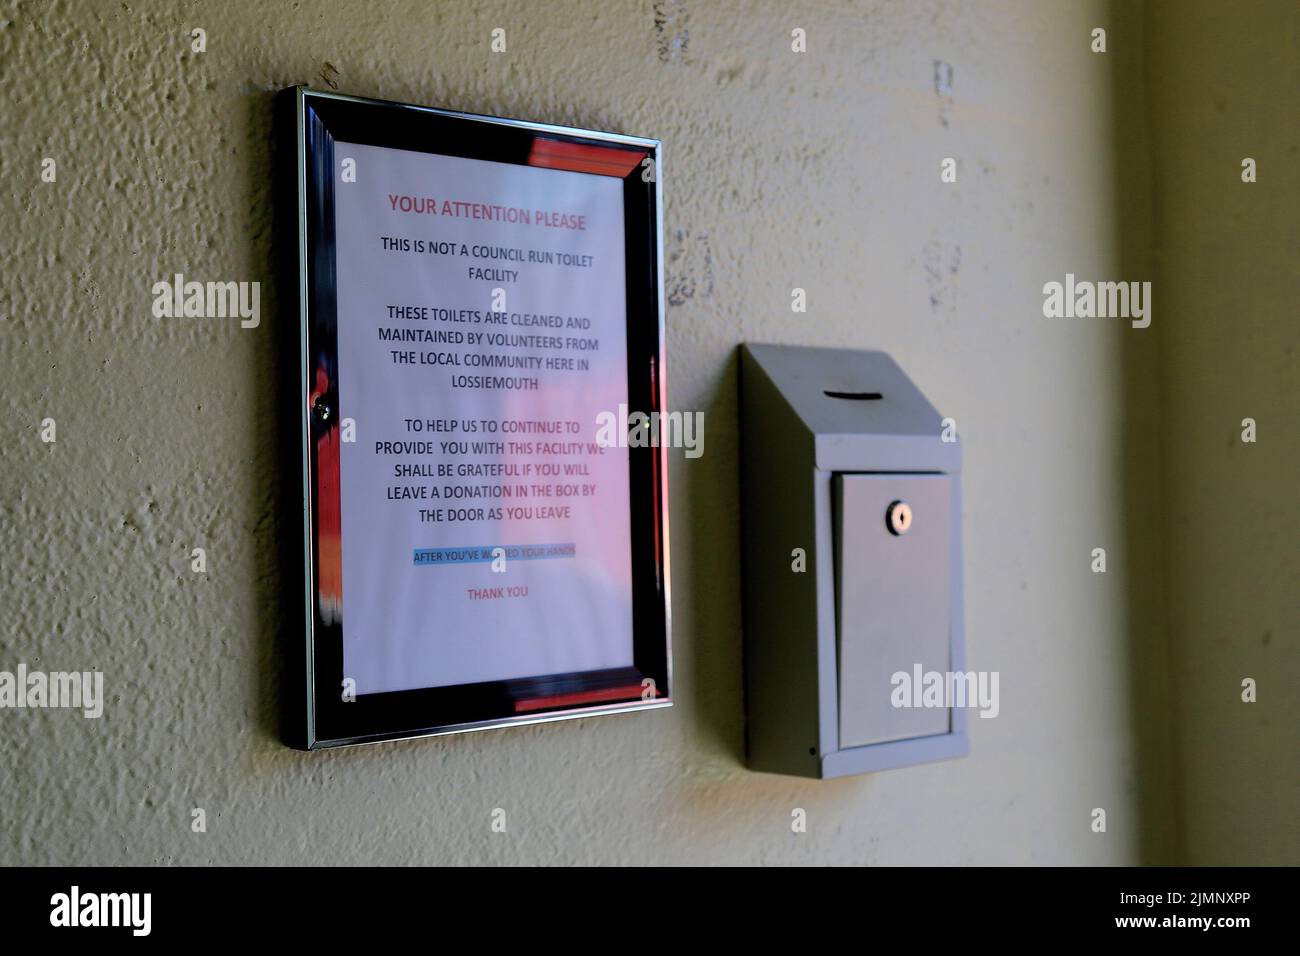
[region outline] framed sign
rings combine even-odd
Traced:
[[[291,252],[298,327],[290,374],[294,438],[301,464],[304,641],[292,679],[306,701],[290,742],[309,749],[669,706],[671,674],[666,464],[662,449],[627,442],[628,412],[662,413],[665,393],[658,141],[461,113],[294,88],[280,93],[286,185],[289,169],[298,246]]]

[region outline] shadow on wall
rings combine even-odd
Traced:
[[[1293,486],[1300,467],[1300,385],[1296,304],[1300,297],[1300,272],[1296,265],[1300,196],[1295,173],[1300,144],[1296,94],[1300,87],[1300,6],[1292,0],[1251,0],[1226,5],[1208,0],[1150,0],[1144,48],[1152,163],[1151,196],[1155,279],[1163,290],[1165,323],[1159,326],[1164,574],[1167,582],[1166,625],[1169,637],[1183,850],[1181,861],[1193,865],[1294,865],[1300,861],[1300,820],[1296,813],[1300,776],[1300,656],[1297,652],[1300,515]],[[1242,686],[1247,678],[1255,681],[1253,697]]]
[[[266,496],[257,509],[259,520],[254,532],[257,557],[255,590],[258,608],[256,724],[261,735],[283,744],[299,696],[290,692],[300,684],[288,678],[288,668],[301,652],[293,624],[302,620],[298,604],[302,581],[291,573],[300,566],[301,543],[299,526],[289,519],[302,492],[296,457],[292,453],[296,434],[288,414],[295,383],[286,372],[291,366],[291,344],[296,345],[297,317],[283,314],[279,284],[285,279],[282,249],[296,247],[296,222],[286,220],[284,208],[274,206],[278,198],[296,194],[292,188],[285,192],[281,159],[275,152],[273,93],[250,94],[245,101],[246,114],[244,152],[247,168],[248,210],[276,210],[273,219],[253,220],[271,224],[251,236],[254,266],[264,291],[264,312],[274,324],[267,335],[256,337],[250,373],[258,416],[249,426],[255,433],[257,453],[252,467],[254,483]]]
[[[700,709],[699,725],[709,736],[712,746],[743,766],[745,762],[745,725],[742,632],[734,623],[741,619],[740,535],[739,488],[738,350],[731,349],[708,404],[703,410],[708,427],[708,453],[673,471],[670,484],[672,497],[683,496],[687,504],[690,528],[681,530],[694,545],[690,561],[705,570],[711,587],[689,606],[690,621],[682,630],[694,636],[690,677],[693,698]],[[718,488],[735,490],[730,494],[718,495]],[[729,507],[718,508],[718,500],[728,501]],[[672,369],[667,370],[672,390]],[[678,603],[674,612],[685,611]]]
[[[1151,865],[1173,865],[1181,860],[1181,805],[1174,733],[1171,660],[1164,615],[1165,594],[1161,487],[1158,329],[1163,319],[1153,313],[1152,326],[1141,330],[1126,324],[1121,335],[1124,422],[1121,445],[1123,457],[1118,470],[1124,475],[1122,513],[1126,535],[1121,556],[1109,548],[1110,572],[1124,574],[1124,602],[1128,627],[1129,689],[1136,750],[1139,862]],[[1112,86],[1112,159],[1117,187],[1119,234],[1115,237],[1120,278],[1147,282],[1152,279],[1151,166],[1144,64],[1145,7],[1119,0],[1111,6],[1108,33],[1126,40],[1114,43],[1105,55],[1113,58]]]
[[[1299,146],[1294,114],[1300,71],[1300,8],[1284,0],[1235,4],[1155,1],[1140,5],[1114,0],[1111,32],[1129,39],[1113,45],[1113,154],[1120,205],[1118,245],[1124,276],[1153,281],[1156,303],[1150,330],[1125,330],[1122,354],[1125,386],[1125,567],[1143,862],[1200,865],[1295,864],[1300,847],[1296,816],[1296,654],[1285,642],[1296,633],[1297,514],[1288,478],[1296,473],[1297,398],[1294,312],[1300,284],[1294,265],[1300,198],[1292,169]],[[1272,435],[1243,441],[1244,415],[1266,416]],[[1241,680],[1249,675],[1270,689],[1250,704],[1241,699]],[[1259,161],[1258,180],[1243,179],[1244,157]],[[1288,636],[1271,648],[1273,633]]]

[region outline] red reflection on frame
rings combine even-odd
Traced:
[[[515,709],[517,713],[547,710],[612,701],[637,699],[642,695],[642,684],[631,684],[616,687],[539,697],[515,702]],[[657,690],[652,689],[652,693],[658,696]]]
[[[614,148],[534,137],[527,164],[533,166],[624,178],[636,168],[647,155],[644,151]]]
[[[327,624],[337,623],[341,618],[342,598],[341,513],[339,428],[336,420],[320,434],[316,441],[317,485],[316,492],[318,523],[318,609],[323,622]],[[309,396],[308,409],[314,409],[317,400],[328,392],[330,385],[328,374],[324,368],[317,366],[313,388]]]

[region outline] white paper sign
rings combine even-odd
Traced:
[[[622,181],[612,177],[341,143],[335,143],[339,415],[355,423],[355,441],[341,444],[343,674],[355,680],[358,695],[630,666],[632,662],[631,572],[627,449],[596,445],[598,413],[616,413],[627,400],[626,307]],[[345,178],[342,159],[355,160]]]

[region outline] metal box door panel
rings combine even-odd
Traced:
[[[834,477],[837,632],[839,663],[839,747],[847,748],[950,732],[950,713],[948,707],[895,707],[890,698],[896,694],[906,703],[921,702],[922,688],[914,684],[928,672],[938,672],[945,680],[950,669],[952,481],[947,475],[837,473]],[[886,516],[894,502],[905,502],[910,508],[910,523],[896,523],[892,531]],[[898,671],[907,674],[907,681],[891,681]]]

